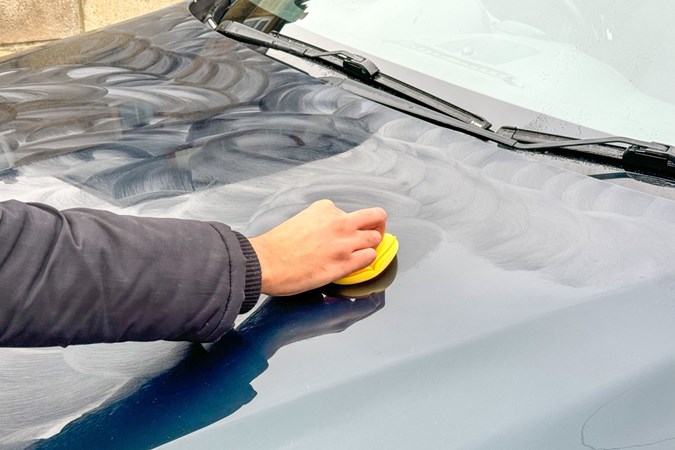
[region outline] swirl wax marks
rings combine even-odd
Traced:
[[[0,64],[0,171],[4,179],[11,179],[28,164],[68,154],[52,165],[42,165],[41,175],[54,176],[74,184],[116,205],[126,206],[150,199],[177,195],[241,179],[243,163],[235,161],[243,145],[248,153],[243,162],[253,159],[263,164],[271,158],[278,162],[274,170],[333,155],[353,147],[365,139],[362,128],[350,118],[335,114],[334,100],[313,89],[318,83],[214,33],[186,15],[182,5],[139,20],[33,51]],[[228,164],[204,169],[204,161],[222,162],[224,152],[232,157]],[[326,113],[309,115],[304,112],[313,105],[324,108]]]

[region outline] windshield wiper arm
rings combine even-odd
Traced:
[[[265,33],[238,22],[230,21],[223,21],[215,29],[222,34],[240,42],[277,50],[302,58],[325,64],[345,74],[373,87],[377,88],[476,127],[489,129],[491,125],[486,119],[440,99],[386,75],[381,73],[375,63],[364,57],[344,50],[326,51],[276,33],[272,34]]]
[[[292,42],[281,38],[276,34],[270,34],[260,31],[238,22],[230,21],[222,21],[215,30],[222,34],[243,43],[279,50],[300,57],[321,60],[331,65],[336,66],[348,74],[360,79],[369,80],[375,77],[379,72],[378,67],[371,61],[361,56],[345,51],[336,51],[326,52],[304,44]]]
[[[328,52],[305,43],[277,34],[267,34],[237,22],[223,21],[216,28],[215,23],[209,24],[224,35],[241,42],[277,50],[303,58],[323,63],[359,81],[362,85],[351,80],[324,76],[323,81],[398,110],[449,128],[463,131],[474,136],[514,150],[533,151],[548,151],[575,158],[580,158],[621,168],[626,171],[644,173],[675,180],[675,146],[617,136],[610,136],[588,139],[577,139],[564,136],[502,126],[497,132],[490,130],[491,124],[483,118],[381,73],[376,65],[367,58],[342,50]]]
[[[671,179],[675,179],[675,146],[659,143],[618,136],[610,136],[587,139],[577,139],[564,136],[520,129],[513,127],[502,127],[496,132],[499,136],[514,141],[510,144],[500,144],[513,149],[538,152],[551,151],[568,157],[581,158],[621,168],[626,171],[642,173]]]

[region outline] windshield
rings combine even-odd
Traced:
[[[675,143],[675,92],[671,80],[675,67],[675,30],[670,21],[675,5],[665,0],[655,0],[639,4],[625,0],[596,0],[592,2],[572,0],[431,0],[416,2],[397,0],[238,0],[231,9],[238,9],[241,22],[263,31],[280,30],[284,34],[331,50],[338,48],[356,51],[373,59],[386,73],[487,118],[497,127],[509,124],[541,131],[579,135],[576,129],[563,129],[552,118],[607,134],[624,135],[649,141]],[[523,108],[532,114],[519,113],[517,124],[512,111],[491,103],[486,98]]]

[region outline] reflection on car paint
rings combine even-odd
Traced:
[[[268,368],[267,362],[279,348],[297,341],[340,332],[380,310],[385,305],[385,293],[381,292],[353,301],[343,298],[325,298],[317,291],[289,298],[269,298],[235,331],[231,331],[207,351],[198,345],[193,346],[183,361],[167,372],[148,381],[130,395],[106,404],[66,426],[63,431],[52,439],[36,443],[33,448],[48,448],[89,449],[93,444],[98,448],[152,448],[185,435],[224,418],[252,400],[256,393],[250,385],[251,381]]]
[[[57,166],[54,174],[115,204],[124,206],[150,199],[186,193],[220,184],[236,182],[341,153],[358,145],[370,136],[359,116],[336,111],[338,96],[318,88],[318,83],[228,41],[205,52],[196,46],[207,31],[196,23],[193,44],[177,51],[164,50],[157,38],[143,38],[129,32],[101,31],[84,40],[74,40],[55,56],[51,49],[35,51],[4,66],[20,66],[16,71],[6,67],[0,78],[0,97],[7,99],[0,113],[0,130],[12,131],[0,163],[7,180],[17,166],[64,154],[67,167]],[[166,36],[182,23],[180,19],[167,14],[157,25]],[[307,105],[324,106],[325,113],[308,110]],[[92,67],[79,65],[78,61],[87,61]]]
[[[603,293],[672,274],[674,203],[631,191],[545,165],[458,133],[416,120],[328,86],[216,34],[190,17],[183,4],[155,14],[83,37],[77,37],[0,62],[0,144],[3,154],[2,198],[45,202],[60,208],[91,206],[123,213],[223,221],[250,235],[266,230],[316,200],[328,197],[346,210],[379,204],[389,212],[389,228],[400,239],[399,274],[413,271],[443,244],[450,243],[492,267],[512,273],[526,272],[553,286]],[[118,359],[110,359],[111,350],[94,347],[24,351],[0,348],[0,362],[8,375],[0,397],[0,444],[9,445],[55,434],[75,417],[133,392],[140,382],[181,361],[187,350],[183,344],[156,343],[151,346],[120,345]],[[464,262],[451,257],[444,261],[446,273],[461,272]],[[97,354],[107,362],[89,367]]]

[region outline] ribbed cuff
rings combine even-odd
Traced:
[[[238,232],[234,232],[239,242],[246,261],[246,269],[245,298],[240,309],[239,314],[245,313],[251,310],[256,304],[260,297],[262,284],[261,275],[261,269],[257,255],[247,238]]]

